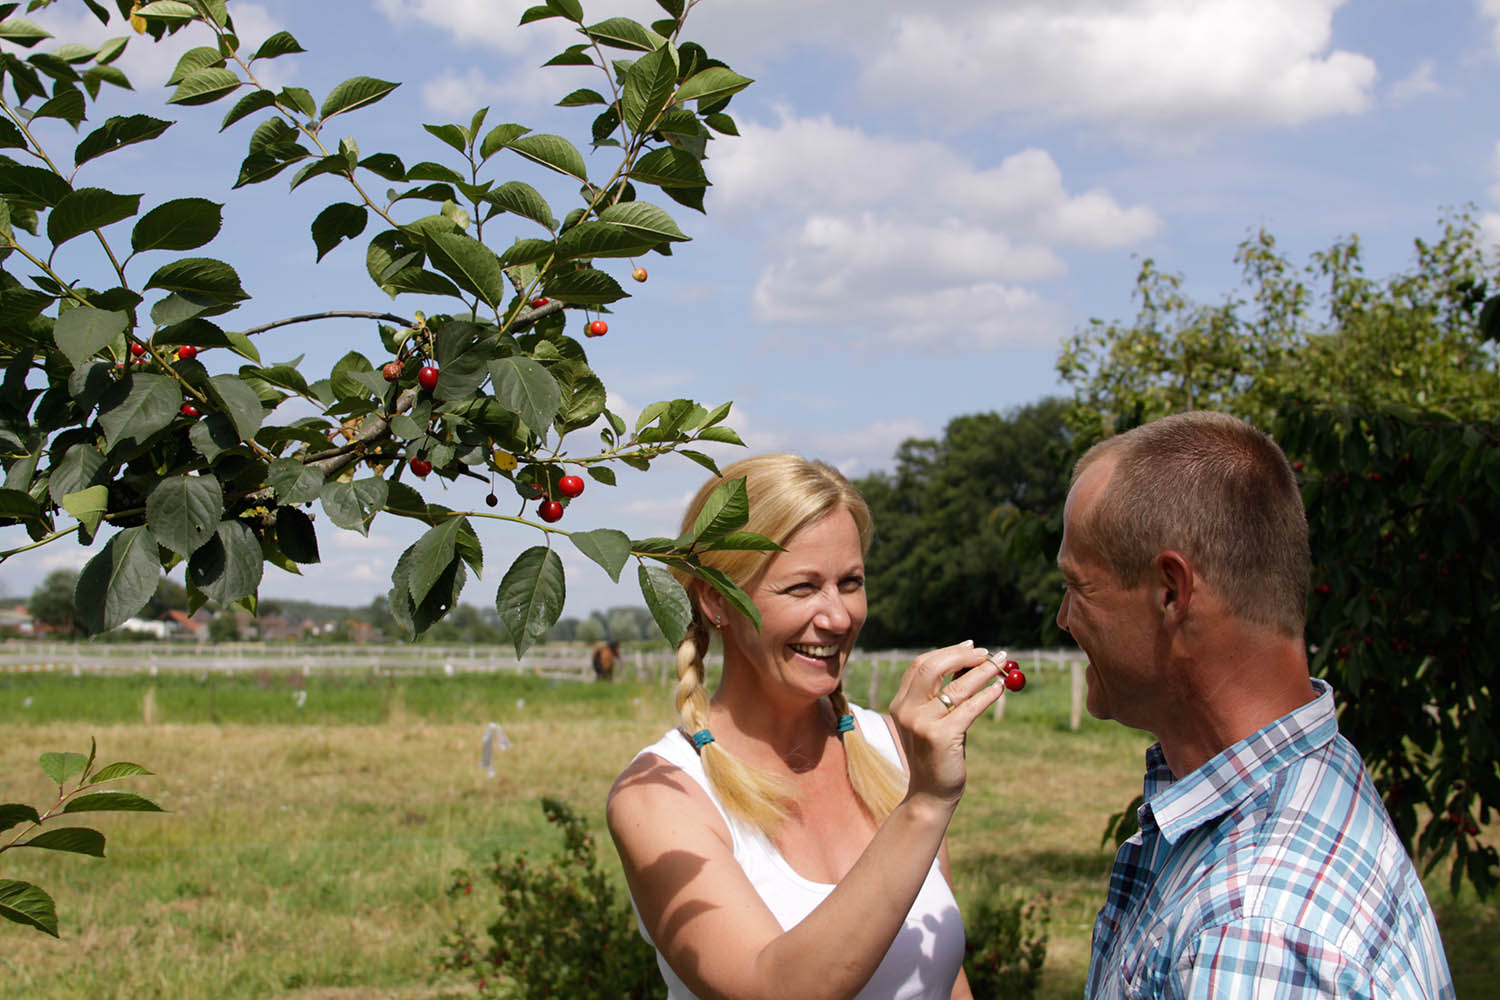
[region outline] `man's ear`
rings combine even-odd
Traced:
[[[1166,623],[1181,624],[1186,618],[1192,604],[1196,579],[1192,565],[1185,556],[1174,550],[1165,550],[1156,557],[1154,564],[1159,597],[1159,609]]]

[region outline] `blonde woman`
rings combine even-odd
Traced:
[[[748,529],[777,540],[784,552],[706,552],[702,561],[726,573],[748,593],[763,617],[759,631],[712,588],[685,574],[679,577],[693,600],[693,622],[678,652],[680,726],[636,756],[609,793],[608,820],[645,938],[654,945],[671,1000],[730,998],[905,1000],[971,997],[962,969],[965,936],[948,879],[945,832],[964,787],[964,731],[1002,695],[998,666],[969,641],[918,656],[904,677],[888,718],[847,703],[842,674],[866,615],[864,556],[872,536],[871,516],[862,498],[834,468],[791,455],[764,455],[734,463],[701,489],[684,518],[685,531],[719,482],[744,476],[751,508]],[[703,658],[713,631],[723,642],[723,677],[711,697],[705,688]]]

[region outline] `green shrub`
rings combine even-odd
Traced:
[[[965,912],[966,941],[964,966],[975,1000],[998,998],[1022,1000],[1036,995],[1046,954],[1050,913],[1050,896],[1043,894],[1030,899],[989,897]]]
[[[497,851],[494,863],[477,876],[463,869],[455,872],[448,893],[451,899],[468,895],[485,879],[498,891],[499,913],[487,929],[489,941],[486,945],[461,917],[455,932],[444,936],[437,966],[447,970],[470,970],[475,977],[480,996],[498,998],[585,997],[644,998],[665,996],[653,951],[639,935],[631,906],[599,868],[593,837],[565,802],[545,797],[541,802],[547,820],[561,828],[565,849],[542,865],[531,866],[523,855],[508,857]]]

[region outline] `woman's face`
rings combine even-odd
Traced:
[[[747,619],[736,613],[724,614],[726,666],[733,661],[745,661],[768,694],[784,693],[798,700],[813,700],[833,692],[867,614],[863,556],[857,524],[848,511],[841,508],[797,531],[771,560],[748,593],[763,617],[759,633]]]

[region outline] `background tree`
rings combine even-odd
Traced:
[[[363,249],[380,309],[333,303],[328,311],[237,329],[228,317],[249,298],[232,263],[198,252],[219,234],[222,205],[203,197],[178,197],[142,210],[141,197],[96,186],[130,177],[103,158],[125,146],[147,146],[174,123],[145,113],[115,116],[75,138],[102,86],[130,87],[115,63],[132,36],[38,50],[51,36],[19,13],[20,3],[0,3],[0,146],[15,155],[0,157],[0,465],[0,524],[24,524],[33,543],[0,553],[0,562],[66,537],[101,546],[79,577],[76,602],[90,632],[107,632],[150,601],[162,570],[185,563],[189,606],[255,607],[265,562],[293,571],[320,558],[310,502],[337,528],[367,533],[379,515],[413,518],[429,529],[396,562],[387,609],[407,635],[421,634],[451,611],[484,557],[473,518],[513,521],[539,534],[502,575],[494,602],[519,654],[554,624],[566,599],[563,563],[552,544],[564,536],[615,579],[633,558],[643,596],[669,638],[680,641],[689,620],[686,593],[659,562],[697,568],[702,548],[763,545],[744,533],[743,490],[728,485],[709,517],[683,540],[635,539],[610,528],[572,534],[555,526],[591,477],[595,490],[614,486],[617,462],[642,470],[672,451],[714,469],[694,442],[741,442],[722,422],[730,410],[681,399],[648,404],[632,428],[605,407],[606,389],[576,335],[607,332],[601,312],[627,294],[604,265],[671,250],[689,238],[666,210],[640,196],[650,191],[702,212],[707,151],[715,133],[738,133],[727,105],[750,82],[681,34],[695,0],[658,0],[666,16],[648,25],[617,16],[590,23],[578,0],[549,0],[524,12],[522,24],[559,17],[576,26],[578,40],[548,63],[598,68],[600,90],[575,88],[559,103],[589,109],[588,142],[614,155],[614,167],[591,170],[573,141],[513,123],[488,124],[490,109],[426,126],[418,161],[334,138],[399,85],[376,77],[351,77],[323,95],[265,85],[265,63],[305,51],[290,33],[241,40],[226,0],[115,0],[116,14],[98,0],[82,0],[94,18],[155,39],[186,30],[203,42],[180,58],[167,103],[187,108],[228,100],[221,128],[253,126],[235,188],[266,181],[294,167],[290,185],[336,185],[342,194],[310,220],[319,259],[375,226]],[[368,354],[353,349],[324,374],[263,360],[256,339],[275,329],[332,317],[369,318]],[[466,512],[427,502],[409,480],[500,480],[511,499]],[[531,182],[497,173],[508,166],[565,179],[578,200],[554,207]],[[55,252],[75,239],[99,246],[94,268],[66,274]],[[444,301],[443,312],[390,311],[388,298],[415,294]],[[701,573],[737,604],[749,604],[727,577]],[[568,436],[584,429],[599,446],[570,446]]]
[[[1500,803],[1500,745],[1494,730],[1496,612],[1500,610],[1500,559],[1482,527],[1500,516],[1500,369],[1500,297],[1485,298],[1496,278],[1481,253],[1480,229],[1468,214],[1445,218],[1436,241],[1416,240],[1413,265],[1381,280],[1365,275],[1356,237],[1315,254],[1299,274],[1263,232],[1239,247],[1244,287],[1220,305],[1195,304],[1180,294],[1181,279],[1144,264],[1136,287],[1141,309],[1133,324],[1094,323],[1067,343],[1058,370],[1077,392],[1069,418],[1079,449],[1102,435],[1193,406],[1233,412],[1274,433],[1301,475],[1315,563],[1307,635],[1314,673],[1328,678],[1341,698],[1340,725],[1359,747],[1409,848],[1433,866],[1448,858],[1453,888],[1467,877],[1483,895],[1493,886],[1500,856],[1473,838]],[[1022,523],[1014,538],[1019,547],[1056,552],[1061,511]]]
[[[966,637],[999,645],[1037,645],[1042,639],[1041,620],[1051,599],[1052,557],[1036,551],[1017,559],[1004,529],[1018,513],[1045,514],[1059,508],[1066,494],[1068,431],[1063,419],[1068,405],[1062,399],[1047,399],[1004,414],[986,413],[957,417],[947,425],[941,441],[910,439],[898,448],[894,473],[876,473],[855,483],[872,508],[877,534],[866,564],[870,611],[861,642],[873,648],[942,646]]]
[[[78,615],[74,599],[74,590],[79,573],[72,570],[57,570],[50,573],[30,596],[27,606],[30,614],[37,621],[61,630],[68,635],[75,631]]]

